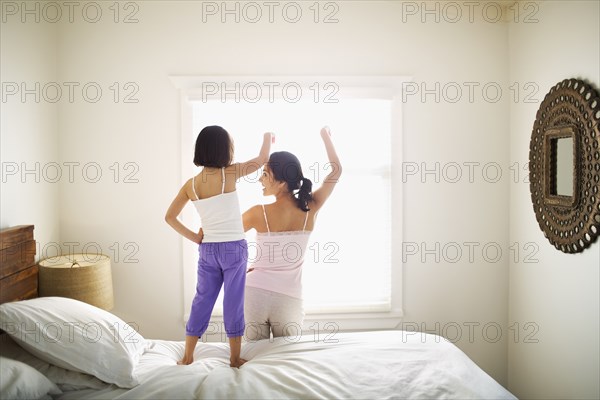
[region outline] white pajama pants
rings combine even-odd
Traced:
[[[248,341],[253,341],[270,338],[272,333],[273,337],[288,336],[299,336],[302,332],[302,325],[304,317],[303,304],[303,300],[272,291],[247,286],[245,289],[244,312],[246,324],[245,337]]]

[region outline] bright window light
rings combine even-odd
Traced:
[[[208,125],[222,125],[233,137],[235,148],[235,161],[245,161],[258,154],[264,131],[275,132],[276,142],[272,147],[272,152],[283,150],[294,153],[302,163],[304,175],[313,181],[313,190],[319,187],[330,169],[327,164],[328,160],[319,132],[325,124],[331,128],[332,138],[343,166],[343,174],[332,195],[319,213],[305,257],[303,272],[305,313],[357,312],[382,312],[391,310],[391,147],[392,101],[386,98],[342,98],[336,103],[319,103],[301,100],[293,104],[280,99],[260,101],[255,103],[213,100],[209,101],[192,101],[193,129],[192,143],[201,129]],[[274,197],[264,197],[258,180],[261,170],[239,181],[237,187],[242,213],[253,205],[274,202]],[[191,257],[184,257],[185,268],[197,269],[197,254],[193,254],[195,262],[189,262]],[[214,311],[218,313],[222,311],[222,297],[218,298]],[[192,149],[183,158],[183,163],[190,163],[193,153]],[[200,220],[195,213],[190,226],[199,226]],[[255,241],[254,230],[247,234],[248,243]],[[195,281],[187,281],[184,285],[195,285]],[[248,258],[254,258],[251,250]]]

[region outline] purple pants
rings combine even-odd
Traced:
[[[214,305],[223,284],[224,288],[223,313],[225,328],[228,337],[236,337],[243,336],[245,327],[244,312],[244,294],[248,253],[247,243],[245,239],[237,241],[208,243],[200,243],[199,248],[199,256],[196,295],[193,301],[189,319],[186,326],[186,336],[201,336],[206,331]]]

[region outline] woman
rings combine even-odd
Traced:
[[[341,165],[332,142],[329,127],[324,127],[320,133],[325,146],[332,171],[328,174],[320,188],[312,192],[312,182],[303,176],[299,160],[293,154],[286,152],[276,152],[271,155],[260,179],[263,186],[263,196],[274,195],[276,199],[274,203],[254,206],[242,214],[244,231],[255,229],[257,233],[257,256],[247,273],[244,306],[246,325],[246,337],[249,341],[269,338],[271,333],[276,337],[295,334],[301,327],[304,316],[301,284],[302,266],[310,234],[313,229],[318,211],[322,208],[334,189],[342,171]]]

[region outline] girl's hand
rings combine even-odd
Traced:
[[[271,132],[266,132],[264,135],[266,139],[269,135],[270,137],[270,139],[271,143],[275,143],[275,134]]]
[[[323,138],[330,137],[331,135],[330,128],[328,126],[325,126],[321,129],[320,133],[322,137]]]
[[[203,237],[203,230],[201,227],[198,233],[198,239],[197,243],[200,244],[202,243]]]

